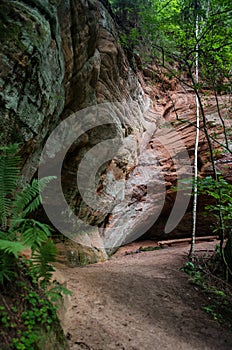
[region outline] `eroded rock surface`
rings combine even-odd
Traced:
[[[147,85],[146,92],[149,93],[156,107],[165,120],[172,125],[178,133],[183,141],[188,152],[189,158],[192,165],[194,160],[194,153],[196,129],[195,104],[195,95],[192,89],[185,86],[184,81],[181,83],[166,79],[166,84],[165,89],[162,89],[164,82],[156,84],[155,88],[151,86],[150,79],[147,79]],[[231,183],[232,161],[231,154],[222,146],[225,145],[231,151],[232,147],[230,133],[232,116],[230,107],[231,103],[229,96],[221,94],[218,98],[218,104],[220,111],[219,115],[215,96],[208,92],[202,100],[207,122],[207,128],[213,149],[216,169]],[[166,238],[167,236],[164,231],[167,218],[170,215],[176,195],[172,188],[173,185],[176,186],[178,178],[176,168],[170,155],[163,148],[158,159],[166,182],[166,200],[160,217],[153,227],[147,232],[146,237],[152,239],[156,239],[160,236]],[[213,176],[213,171],[208,143],[204,130],[202,120],[200,126],[200,137],[198,151],[198,177]],[[202,215],[205,210],[206,204],[209,204],[209,197],[201,195],[198,200],[197,235],[210,235],[213,217]],[[176,227],[168,236],[181,237],[191,235],[192,225],[192,202],[190,201],[188,208],[180,223]],[[152,148],[157,150],[157,138],[155,134],[150,143]],[[170,142],[175,147],[176,140],[171,135]],[[223,122],[226,131],[226,135],[223,129]],[[152,70],[155,71],[155,66]]]
[[[53,150],[48,156],[50,164],[50,174],[54,175],[56,164],[54,159],[62,153],[62,147],[74,136],[67,153],[63,155],[64,160],[62,168],[62,188],[66,201],[75,214],[90,226],[89,232],[76,226],[73,232],[67,228],[65,234],[80,244],[93,247],[93,258],[98,250],[105,257],[105,247],[111,249],[121,244],[135,239],[152,227],[152,238],[164,236],[164,228],[175,199],[171,186],[177,182],[178,170],[182,177],[191,175],[190,159],[177,147],[179,165],[174,164],[172,153],[180,139],[188,150],[188,154],[192,161],[194,142],[194,127],[189,122],[194,123],[194,97],[192,91],[182,91],[175,81],[166,84],[179,112],[189,123],[175,123],[175,110],[157,82],[155,89],[138,78],[130,67],[120,44],[115,24],[110,14],[108,1],[86,0],[49,1],[33,0],[24,0],[19,2],[2,0],[0,5],[1,65],[0,79],[1,145],[16,141],[21,143],[21,155],[23,159],[23,167],[22,172],[26,181],[30,181],[37,173],[41,153],[47,139],[53,130],[75,112],[80,123],[63,130],[53,139]],[[94,194],[100,201],[102,208],[87,205],[89,197],[91,201],[91,191],[86,191],[86,202],[77,186],[77,170],[86,153],[89,157],[84,173],[82,187],[83,192],[90,186],[88,181],[95,183]],[[93,111],[92,121],[94,125],[88,130],[84,129],[88,114],[77,113],[90,106],[106,103],[117,103],[112,107],[107,106],[108,123],[101,125],[102,115]],[[201,134],[200,149],[202,167],[199,172],[210,172],[208,151],[204,135]],[[188,211],[183,220],[174,232],[170,224],[168,233],[186,235],[191,225],[191,215]],[[54,219],[58,225],[66,220],[59,210],[60,201],[51,194],[50,203],[53,207]],[[112,139],[120,140],[120,146],[115,154],[109,158],[110,150],[114,145],[114,141],[99,148],[97,157],[90,152],[97,145]],[[171,123],[171,133],[162,126],[162,118]],[[152,79],[156,73],[154,67],[145,73]],[[176,207],[173,222],[178,222],[181,216]],[[209,123],[216,112],[208,108]],[[162,209],[161,220],[152,226]],[[91,176],[97,166],[96,179],[92,180]],[[98,165],[97,158],[106,160]],[[174,126],[181,135],[177,137]],[[108,210],[101,210],[109,203]],[[219,161],[221,168],[226,164]]]
[[[52,126],[56,125],[58,118],[64,107],[64,89],[63,85],[64,73],[64,64],[56,5],[51,2],[35,0],[30,2],[25,1],[17,2],[2,0],[0,6],[1,19],[0,24],[1,47],[0,54],[1,61],[0,80],[0,109],[1,117],[0,121],[1,139],[1,144],[7,144],[11,142],[19,142],[23,147],[22,152],[23,160],[29,164],[24,174],[30,179],[38,166],[39,155],[45,139]]]
[[[71,208],[89,223],[101,225],[107,217],[107,212],[102,214],[87,206],[80,195],[76,185],[76,170],[84,154],[100,142],[113,137],[120,139],[122,144],[119,154],[111,164],[108,160],[102,166],[98,174],[100,178],[98,189],[114,199],[122,189],[117,189],[118,180],[125,182],[128,175],[138,162],[140,141],[146,128],[141,114],[148,106],[148,101],[136,76],[129,66],[120,44],[113,20],[101,1],[88,1],[76,0],[61,2],[33,0],[24,2],[2,1],[0,9],[2,15],[0,23],[1,39],[1,106],[1,143],[6,144],[17,141],[21,143],[21,155],[23,159],[23,167],[22,172],[27,182],[37,173],[41,152],[47,138],[60,122],[74,113],[86,107],[106,102],[118,102],[123,103],[108,115],[112,120],[112,125],[105,125],[93,128],[89,132],[85,132],[74,142],[65,158],[62,173],[64,195]],[[52,157],[58,154],[67,135],[64,131],[54,141]],[[125,103],[133,103],[134,108],[128,107]],[[53,201],[54,208],[60,204]],[[83,124],[80,119],[80,129]]]

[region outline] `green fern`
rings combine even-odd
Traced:
[[[27,219],[29,220],[25,220],[24,224],[21,229],[21,237],[20,237],[23,244],[28,245],[31,247],[32,251],[34,251],[39,248],[42,244],[46,242],[49,236],[51,235],[50,230],[51,230],[49,226],[45,224],[43,224],[37,221],[32,219]]]
[[[16,220],[19,218],[23,218],[38,208],[42,201],[41,194],[40,194],[49,182],[50,182],[57,177],[51,176],[47,177],[46,177],[39,180],[38,179],[34,179],[31,184],[27,184],[24,189],[20,192],[17,193],[15,197],[12,209],[12,215],[13,213],[12,221]]]
[[[16,143],[7,147],[0,147],[0,224],[2,229],[6,229],[8,224],[7,220],[9,216],[12,203],[12,197],[17,187],[19,176],[19,163],[20,159],[17,154],[18,146]]]
[[[26,216],[38,208],[41,203],[41,197],[40,193],[50,181],[56,177],[49,177],[38,180],[33,180],[31,184],[27,184],[21,191],[17,190],[19,179],[19,163],[20,159],[17,155],[18,149],[17,145],[11,145],[10,147],[0,147],[0,223],[1,227],[0,236],[0,283],[3,283],[4,279],[10,280],[13,278],[17,265],[18,254],[29,246],[32,250],[32,262],[31,266],[37,277],[42,279],[47,282],[51,275],[53,269],[49,262],[55,261],[55,245],[51,242],[47,243],[51,230],[49,226]]]
[[[17,260],[14,255],[6,253],[7,252],[1,251],[0,252],[0,284],[2,284],[6,281],[4,280],[10,281],[14,279],[16,275],[16,271],[15,268],[17,261]]]
[[[15,241],[11,242],[12,241],[0,239],[0,250],[8,254],[12,254],[15,258],[18,258],[18,254],[27,248],[29,247],[23,244],[23,243]]]
[[[55,270],[55,269],[51,264],[51,263],[56,261],[56,258],[57,250],[53,242],[51,241],[47,241],[47,242],[41,245],[38,250],[33,255],[31,261],[31,266],[30,268],[33,275],[36,280],[40,280],[40,285],[44,288],[46,289],[47,285],[48,285],[51,278],[52,274]]]

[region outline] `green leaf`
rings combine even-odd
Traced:
[[[18,144],[14,144],[7,147],[0,147],[0,224],[3,228],[7,226],[7,219],[9,216],[12,203],[12,198],[15,191],[17,187],[19,175],[19,163],[20,159],[17,154],[18,148]]]
[[[28,219],[21,232],[21,236],[20,238],[23,243],[29,245],[32,249],[33,251],[38,249],[42,244],[43,243],[45,243],[50,235],[50,230],[48,225],[44,224],[41,223],[32,219]]]
[[[5,251],[0,251],[0,284],[3,284],[5,281],[6,280],[10,281],[14,279],[16,274],[15,270],[16,262],[17,261],[14,255],[3,252]]]
[[[38,179],[34,179],[31,184],[27,184],[24,189],[16,194],[12,210],[13,216],[13,220],[17,219],[19,217],[23,218],[30,213],[34,211],[38,208],[41,203],[41,196],[40,194],[44,189],[47,185],[50,182],[56,178],[55,176],[48,176],[50,177],[46,177],[39,180]]]
[[[0,239],[0,250],[1,250],[8,254],[13,254],[17,259],[19,252],[20,252],[28,248],[28,245],[24,245],[23,243],[14,241],[14,242],[7,240]]]
[[[55,270],[51,263],[56,261],[56,257],[57,251],[55,244],[51,241],[49,241],[46,243],[41,245],[38,250],[33,253],[31,261],[31,269],[32,273],[37,280],[41,278],[40,285],[44,288],[46,288],[51,278],[53,270],[54,271]]]

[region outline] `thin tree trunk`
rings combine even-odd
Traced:
[[[189,256],[191,259],[194,252],[196,235],[197,213],[197,207],[198,191],[197,187],[198,169],[198,147],[199,143],[200,123],[200,107],[199,100],[197,92],[195,95],[196,105],[196,135],[195,139],[194,160],[194,175],[193,192],[194,190],[193,197],[193,216],[192,235],[191,246],[189,254]],[[196,83],[195,85],[198,93],[199,73],[198,48],[198,42],[196,46],[195,67],[195,77]],[[196,17],[196,40],[198,40],[199,27],[198,26],[198,14]]]

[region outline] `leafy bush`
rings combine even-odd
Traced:
[[[232,185],[227,182],[224,178],[220,177],[216,180],[211,177],[207,177],[203,179],[199,179],[198,184],[198,188],[200,193],[204,193],[212,197],[215,201],[214,205],[208,205],[205,207],[206,211],[210,211],[214,215],[217,220],[218,225],[215,226],[214,231],[216,233],[218,233],[220,227],[219,224],[219,212],[222,212],[223,217],[224,221],[224,226],[225,230],[229,231],[231,226],[232,218],[232,199],[231,195],[232,191]]]
[[[232,185],[230,184],[224,179],[220,177],[216,180],[211,177],[207,177],[204,179],[199,179],[198,186],[199,192],[209,195],[215,202],[212,204],[205,205],[206,213],[211,212],[216,219],[216,224],[214,225],[213,230],[215,233],[219,234],[221,242],[220,247],[220,252],[223,263],[224,262],[226,270],[226,279],[228,280],[229,273],[232,278],[232,231],[231,227],[232,219],[232,199],[231,195],[232,191]],[[224,243],[225,237],[227,240],[225,244]]]

